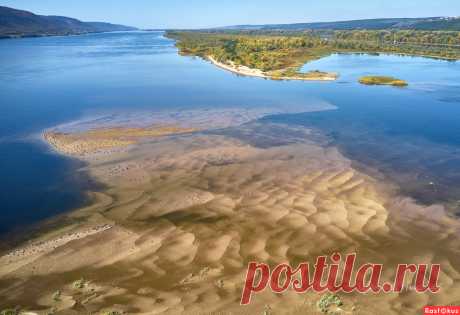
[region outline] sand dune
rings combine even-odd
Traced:
[[[313,261],[317,255],[357,252],[360,262],[382,262],[390,269],[400,262],[440,262],[444,265],[441,281],[443,289],[439,294],[418,294],[409,291],[398,294],[341,295],[344,304],[337,314],[418,314],[424,305],[456,304],[460,295],[459,223],[444,213],[442,207],[427,208],[394,194],[382,184],[352,168],[351,163],[334,148],[320,146],[307,138],[300,142],[283,145],[260,147],[229,133],[201,134],[153,139],[137,143],[127,151],[108,154],[105,159],[90,162],[90,171],[96,179],[107,185],[105,203],[68,214],[68,219],[83,222],[110,222],[112,228],[96,233],[87,233],[53,248],[36,254],[33,261],[21,256],[0,268],[0,306],[5,307],[20,305],[26,310],[46,312],[53,310],[80,313],[114,311],[143,314],[300,314],[321,314],[316,304],[322,294],[309,293],[300,295],[290,291],[278,296],[268,291],[257,295],[250,306],[240,307],[239,302],[247,263],[252,260],[270,263]],[[84,279],[84,287],[77,289],[71,285],[79,279]],[[260,125],[246,125],[247,131],[260,130]],[[57,291],[61,292],[61,300],[57,301],[51,297]]]

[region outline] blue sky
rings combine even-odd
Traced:
[[[388,17],[460,16],[460,0],[289,0],[170,0],[166,1],[160,0],[44,0],[0,0],[0,5],[33,11],[38,14],[71,16],[86,21],[105,21],[135,26],[142,28],[194,28],[244,24],[288,23],[301,22],[332,21],[354,19]]]

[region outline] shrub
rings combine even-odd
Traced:
[[[56,301],[60,301],[61,297],[61,291],[59,290],[57,291],[53,294],[53,300]]]
[[[84,279],[83,278],[75,281],[74,280],[73,287],[76,289],[83,289],[85,287],[85,283],[86,284]]]
[[[324,295],[323,295],[320,300],[319,300],[317,305],[321,312],[325,313],[329,313],[330,309],[328,309],[332,306],[336,306],[339,307],[343,305],[343,303],[338,295],[329,293],[328,293]]]

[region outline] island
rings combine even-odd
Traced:
[[[406,81],[389,76],[364,76],[359,79],[359,83],[366,85],[388,85],[400,87],[404,87],[408,85]]]

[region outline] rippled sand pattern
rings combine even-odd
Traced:
[[[305,130],[303,140],[286,141],[275,146],[268,146],[265,139],[282,136],[260,134],[260,125],[253,123],[240,128],[239,134],[252,134],[256,140],[250,141],[231,133],[201,133],[154,139],[138,143],[127,152],[116,152],[90,163],[90,172],[108,188],[102,193],[95,194],[95,205],[69,214],[68,218],[81,223],[68,229],[78,229],[91,224],[109,224],[111,228],[58,246],[26,263],[14,262],[0,266],[0,306],[19,305],[28,309],[82,313],[116,310],[131,313],[162,314],[320,314],[317,303],[322,294],[298,294],[289,291],[282,295],[275,295],[267,291],[254,296],[251,306],[241,307],[239,303],[247,262],[256,260],[270,263],[312,261],[322,254],[357,252],[360,262],[384,263],[388,271],[384,276],[387,280],[393,276],[392,269],[398,263],[442,263],[441,294],[419,294],[409,291],[398,294],[340,294],[344,304],[337,314],[419,314],[424,305],[460,304],[459,222],[446,216],[440,206],[423,208],[408,199],[396,196],[391,188],[359,172],[334,148],[321,146],[309,139],[309,131]],[[84,286],[76,289],[71,283],[84,278]],[[59,289],[60,300],[53,299],[53,295]],[[52,234],[43,236],[45,240],[56,236]],[[284,129],[289,133],[288,126],[273,126]],[[256,145],[263,137],[265,145]]]

